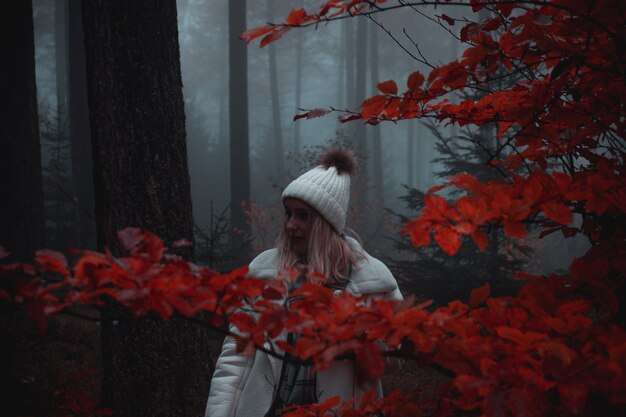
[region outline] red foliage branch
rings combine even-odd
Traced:
[[[30,314],[45,328],[45,316],[69,311],[78,303],[99,307],[106,299],[114,299],[139,316],[155,313],[166,319],[176,314],[193,319],[198,312],[210,312],[206,325],[222,327],[226,318],[239,329],[233,334],[241,351],[250,353],[256,346],[281,357],[284,350],[323,369],[337,359],[354,355],[364,374],[379,377],[384,371],[384,356],[397,356],[448,369],[456,375],[440,392],[436,402],[407,402],[406,394],[394,393],[385,399],[375,401],[368,396],[353,410],[353,403],[336,408],[334,402],[293,410],[291,416],[326,415],[337,412],[345,416],[373,415],[375,410],[398,415],[437,404],[440,410],[469,410],[478,408],[488,415],[499,415],[504,412],[514,415],[577,415],[590,406],[586,398],[593,397],[621,407],[626,403],[626,332],[606,318],[618,303],[603,279],[589,280],[583,270],[597,265],[583,265],[574,277],[535,277],[522,288],[518,297],[490,298],[488,284],[472,292],[469,305],[456,301],[432,311],[425,310],[429,303],[415,305],[410,301],[399,304],[378,300],[367,303],[346,293],[335,294],[331,289],[314,283],[304,284],[293,294],[302,296],[287,309],[284,303],[289,273],[272,280],[261,280],[245,276],[245,267],[224,276],[171,255],[155,235],[135,229],[120,231],[120,240],[130,254],[124,257],[115,257],[108,253],[84,252],[71,269],[61,253],[40,250],[33,265],[19,264],[1,265],[1,279],[13,279],[19,288],[13,300],[27,304]],[[294,348],[276,338],[284,331],[301,334]],[[403,348],[398,351],[384,351],[383,345]],[[18,278],[24,274],[32,277],[25,282]]]
[[[18,264],[1,266],[2,277],[31,276],[27,282],[17,280],[17,294],[0,294],[26,304],[43,330],[47,315],[70,311],[75,304],[99,305],[111,298],[141,316],[154,312],[166,319],[175,313],[196,321],[196,313],[209,312],[208,325],[222,327],[228,319],[236,326],[240,350],[250,352],[255,346],[280,356],[285,350],[322,369],[337,358],[356,356],[364,371],[378,377],[384,369],[384,356],[399,356],[452,371],[456,376],[440,389],[436,401],[416,403],[398,392],[378,401],[366,396],[361,403],[339,406],[336,399],[290,411],[292,416],[371,415],[379,411],[392,415],[415,415],[418,409],[433,407],[442,415],[461,410],[476,410],[487,416],[599,415],[606,411],[624,413],[626,402],[626,335],[623,322],[618,322],[619,304],[615,291],[623,285],[626,268],[625,230],[626,186],[624,159],[626,83],[626,25],[622,3],[618,0],[505,2],[472,0],[467,3],[475,11],[488,6],[494,15],[486,22],[469,22],[461,29],[461,40],[469,45],[461,59],[435,68],[426,76],[413,71],[402,92],[394,80],[378,84],[379,94],[364,101],[360,112],[344,115],[343,120],[362,120],[369,123],[431,116],[443,122],[479,126],[496,123],[498,146],[491,163],[502,168],[502,179],[485,183],[470,174],[461,174],[430,190],[422,213],[403,229],[417,247],[425,245],[433,238],[451,256],[459,250],[462,235],[469,235],[481,249],[488,243],[482,228],[499,224],[511,238],[525,236],[529,222],[539,223],[544,235],[560,230],[566,237],[581,233],[589,239],[592,249],[573,263],[567,276],[536,277],[522,272],[518,277],[530,280],[516,297],[490,298],[488,286],[473,290],[469,305],[458,301],[431,311],[425,305],[397,304],[374,300],[370,304],[310,283],[297,290],[304,296],[287,310],[283,303],[289,274],[267,282],[245,276],[245,268],[223,275],[189,263],[169,253],[156,236],[130,229],[119,235],[129,256],[116,258],[109,253],[83,252],[71,270],[62,254],[50,251],[39,251],[34,265]],[[293,10],[284,24],[253,29],[242,36],[249,41],[263,36],[262,45],[277,39],[290,28],[397,7],[381,1],[334,1],[325,2],[317,13]],[[483,97],[452,103],[445,98],[454,91],[480,89]],[[294,349],[276,338],[284,331],[301,334]],[[450,186],[464,191],[459,198],[447,200],[435,193]],[[499,91],[489,91],[491,81],[508,78],[510,87]],[[317,109],[296,117],[319,117],[328,111]],[[573,214],[581,215],[581,226],[572,225]],[[454,25],[457,21],[442,15],[441,22]],[[383,346],[402,349],[384,352]]]
[[[408,76],[404,90],[393,80],[378,83],[379,94],[364,100],[359,112],[348,112],[339,118],[342,122],[361,120],[374,125],[382,121],[428,117],[462,126],[496,124],[498,145],[490,163],[501,168],[502,179],[485,183],[471,174],[461,174],[428,191],[423,212],[402,229],[417,247],[428,245],[432,238],[451,256],[460,249],[462,235],[469,235],[482,250],[489,244],[483,228],[499,224],[511,238],[525,237],[529,222],[542,227],[541,237],[560,230],[566,238],[581,233],[591,242],[591,249],[571,266],[570,277],[533,278],[514,299],[487,299],[487,307],[468,309],[461,304],[451,303],[461,316],[444,323],[458,325],[458,331],[446,330],[445,335],[454,334],[450,341],[437,337],[437,328],[423,328],[410,334],[433,337],[437,344],[435,362],[458,372],[448,391],[457,393],[449,398],[451,408],[466,410],[480,408],[486,415],[589,415],[588,387],[596,380],[588,373],[566,383],[563,378],[603,364],[605,370],[618,369],[592,354],[603,350],[614,359],[623,356],[623,340],[596,350],[588,342],[607,338],[595,334],[599,326],[622,338],[624,322],[614,323],[619,306],[615,291],[623,291],[625,271],[626,209],[625,127],[626,77],[626,16],[623,5],[618,0],[578,1],[472,1],[455,3],[470,5],[474,13],[487,7],[492,16],[484,21],[465,22],[460,31],[460,41],[468,45],[460,59],[434,68],[427,76],[416,70]],[[355,15],[369,15],[394,8],[418,6],[429,2],[390,4],[384,1],[327,1],[314,14],[300,9],[282,24],[265,26],[267,33],[254,28],[241,36],[249,42],[264,35],[263,45],[280,37],[286,30]],[[450,102],[451,93],[472,89],[481,92],[479,98]],[[435,193],[451,186],[462,191],[459,198],[447,200]],[[323,116],[330,110],[317,109],[293,117],[297,119]],[[614,404],[624,404],[621,388],[609,395]],[[444,14],[437,17],[442,25],[455,25],[458,21]],[[491,86],[499,79],[506,87],[495,92]],[[573,226],[574,213],[580,215],[581,226]],[[560,410],[554,408],[554,395],[559,396]],[[458,364],[449,360],[461,357],[467,361]],[[428,347],[418,343],[420,352],[429,352]]]

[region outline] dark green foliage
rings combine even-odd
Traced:
[[[510,278],[513,273],[522,270],[533,250],[505,236],[501,228],[495,227],[484,230],[489,239],[489,246],[482,252],[473,241],[465,237],[458,253],[452,257],[445,254],[435,242],[425,248],[415,249],[407,237],[390,237],[401,256],[388,258],[388,263],[404,291],[415,294],[419,299],[433,299],[436,305],[444,304],[451,300],[468,300],[471,289],[489,281],[493,295],[509,295],[519,286],[517,282]],[[484,144],[489,141],[489,128],[484,128],[479,131],[464,130],[458,137],[446,136],[435,124],[426,124],[436,138],[436,148],[439,155],[432,161],[437,164],[435,176],[445,178],[464,172],[471,173],[483,181],[498,178],[499,170],[490,164],[492,150]],[[409,221],[424,208],[424,198],[426,194],[421,190],[405,186],[406,192],[400,199],[404,202],[409,215],[394,213],[403,224]],[[448,191],[450,196],[456,192]]]

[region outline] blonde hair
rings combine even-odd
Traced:
[[[316,210],[310,207],[308,220],[309,224],[307,255],[306,264],[309,273],[321,273],[329,283],[338,283],[348,280],[352,267],[360,260],[364,258],[364,254],[358,247],[350,245],[343,236],[339,235],[329,222],[322,217]],[[290,246],[291,241],[288,233],[284,227],[277,240],[276,246],[279,252],[279,271],[296,268],[301,261],[296,253]]]

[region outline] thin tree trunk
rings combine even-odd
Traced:
[[[108,0],[88,0],[83,3],[83,16],[93,160],[98,244],[101,249],[107,247],[117,253],[116,231],[131,225],[157,233],[168,243],[180,238],[193,239],[193,222],[185,136],[185,123],[177,27],[176,4],[174,0],[151,1],[141,0],[112,2]],[[209,378],[209,367],[206,331],[188,322],[175,319],[165,322],[153,317],[137,321],[114,306],[104,311],[102,332],[103,338],[103,395],[105,404],[114,410],[116,416],[197,416],[203,413]],[[188,249],[180,254],[190,260],[192,252]]]
[[[362,17],[357,19],[356,42],[355,67],[356,70],[354,95],[352,99],[356,108],[365,98],[365,88],[366,66],[367,59],[366,54],[367,39],[366,30],[366,19]],[[367,141],[365,127],[363,123],[358,122],[355,126],[355,149],[359,158],[359,167],[360,171],[356,179],[356,190],[357,188],[356,201],[357,207],[364,208],[367,203],[367,176],[368,172],[367,165]]]
[[[275,43],[271,43],[268,47],[269,72],[271,100],[272,104],[272,113],[274,148],[274,163],[279,181],[282,181],[285,175],[284,168],[284,161],[283,140],[280,109],[279,94],[277,71]],[[268,21],[274,21],[274,0],[268,0],[267,7],[268,17]]]
[[[55,0],[55,52],[56,74],[57,109],[60,119],[59,127],[63,129],[59,132],[59,136],[64,137],[65,133],[67,104],[68,64],[68,27],[67,22],[68,0]]]
[[[68,14],[69,37],[68,42],[69,63],[68,68],[68,115],[71,152],[71,175],[73,194],[75,198],[74,207],[74,244],[80,248],[90,249],[95,248],[95,237],[94,198],[91,145],[89,127],[89,112],[87,98],[87,86],[85,66],[85,56],[80,1],[69,1]]]
[[[241,247],[250,233],[250,228],[246,214],[250,201],[250,162],[249,157],[248,114],[247,63],[247,52],[245,44],[237,37],[246,30],[246,0],[229,0],[229,71],[230,75],[229,84],[230,150],[230,161],[231,219],[232,241],[235,247]],[[240,251],[242,258],[247,258],[244,247]]]
[[[372,126],[372,147],[371,158],[373,166],[374,188],[374,193],[376,204],[380,207],[384,207],[384,182],[382,146],[381,143],[381,125]],[[379,81],[379,67],[378,44],[378,31],[376,26],[370,25],[369,30],[370,34],[371,58],[370,62],[371,74],[371,84],[373,88]]]
[[[345,65],[346,73],[345,81],[346,93],[346,107],[352,107],[356,104],[355,95],[355,42],[354,19],[347,19],[345,22],[346,31],[345,42],[345,57],[346,67]]]
[[[302,58],[303,40],[302,29],[298,29],[296,36],[296,54],[295,95],[295,102],[296,112],[301,107],[302,85],[302,72],[303,74]],[[301,123],[297,122],[294,125],[294,144],[293,148],[294,154],[298,154],[301,146],[300,131],[300,127]]]
[[[415,121],[410,120],[406,123],[408,124],[407,141],[407,185],[410,187],[415,187],[415,142],[414,125]]]

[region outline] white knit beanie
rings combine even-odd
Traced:
[[[350,191],[350,176],[356,168],[356,159],[352,151],[344,148],[332,148],[318,158],[319,165],[303,174],[291,182],[282,193],[282,199],[295,198],[302,200],[317,210],[336,230],[340,235],[344,231]]]

